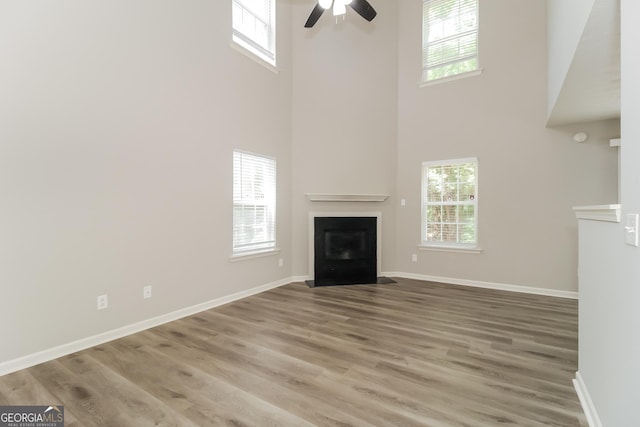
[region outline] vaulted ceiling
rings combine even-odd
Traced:
[[[550,114],[548,121],[549,126],[600,120],[620,117],[620,0],[595,0],[595,1],[556,103]]]

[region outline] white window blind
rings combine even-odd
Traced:
[[[423,73],[422,80],[425,82],[478,70],[478,0],[423,0]]]
[[[477,241],[477,159],[470,158],[435,162],[424,162],[422,174],[422,244],[434,246],[471,247],[476,247]]]
[[[276,219],[276,160],[272,158],[234,150],[233,157],[233,254],[238,254],[274,248],[276,231],[275,223]]]
[[[233,41],[273,65],[275,65],[275,0],[232,0],[232,15]]]

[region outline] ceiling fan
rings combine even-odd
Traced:
[[[367,0],[319,0],[318,2],[312,11],[307,21],[304,26],[306,28],[310,28],[314,26],[325,10],[330,9],[333,5],[333,15],[338,16],[346,14],[346,6],[348,5],[367,21],[371,21],[376,17],[377,13]]]

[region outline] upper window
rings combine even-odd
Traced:
[[[276,0],[232,0],[233,41],[242,46],[262,59],[275,66],[275,4]]]
[[[422,244],[429,246],[440,246],[470,248],[476,248],[477,242],[477,160],[473,158],[423,163],[422,178]]]
[[[478,0],[423,0],[423,82],[428,82],[477,70],[478,66]]]
[[[234,150],[233,157],[233,254],[238,255],[275,248],[276,222],[276,160],[272,158]]]

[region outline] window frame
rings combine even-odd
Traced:
[[[253,257],[260,254],[277,252],[277,159],[273,157],[236,149],[233,153],[232,179],[233,183],[232,202],[232,258],[245,257]],[[266,239],[249,242],[241,242],[236,231],[238,227],[256,226],[257,223],[248,224],[236,222],[236,210],[238,206],[245,207],[263,207],[265,211],[265,218],[262,224],[265,228]],[[240,167],[245,162],[265,163],[262,167],[270,168],[271,173],[264,173],[260,177],[268,188],[264,188],[264,202],[258,203],[260,199],[243,197],[242,185],[255,186],[255,181],[244,183],[242,171],[237,171],[237,161],[240,161]],[[236,179],[240,176],[240,182]]]
[[[478,199],[479,167],[478,159],[474,157],[464,158],[433,161],[426,161],[422,163],[421,179],[422,183],[421,188],[421,244],[418,246],[422,249],[436,249],[475,252],[481,252],[478,241]],[[460,206],[469,205],[474,207],[474,214],[473,218],[474,230],[474,243],[466,243],[458,241],[454,242],[432,241],[427,240],[428,216],[428,208],[435,205],[442,206]],[[475,169],[474,196],[472,201],[462,202],[458,198],[450,203],[440,202],[429,202],[428,185],[428,169],[435,167],[442,167],[459,165],[473,163]],[[459,225],[459,222],[454,223]]]
[[[242,52],[248,52],[250,56],[258,59],[275,68],[276,64],[276,0],[263,0],[269,2],[269,14],[268,21],[255,13],[241,0],[231,0],[231,21],[232,45],[238,46]],[[260,21],[267,26],[267,42],[268,46],[264,46],[247,34],[234,26],[236,6],[238,7],[245,13],[250,14],[256,21]]]
[[[479,44],[480,22],[480,9],[479,0],[475,0],[475,9],[476,21],[475,29],[471,31],[462,32],[442,38],[437,41],[429,43],[427,40],[429,32],[429,22],[426,18],[426,9],[429,3],[441,0],[423,0],[422,41],[422,70],[420,87],[423,87],[468,77],[475,76],[481,74],[482,70],[480,66],[480,49]],[[469,57],[464,60],[475,58],[476,65],[475,69],[456,73],[436,78],[428,78],[428,72],[433,66],[430,67],[427,55],[428,49],[428,45],[432,45],[445,39],[455,40],[460,38],[465,34],[475,33],[476,43],[475,55]],[[457,61],[451,61],[451,64],[459,63],[463,61],[459,60]],[[439,65],[440,66],[447,65],[447,62]],[[450,0],[453,1],[461,1],[459,0]]]

